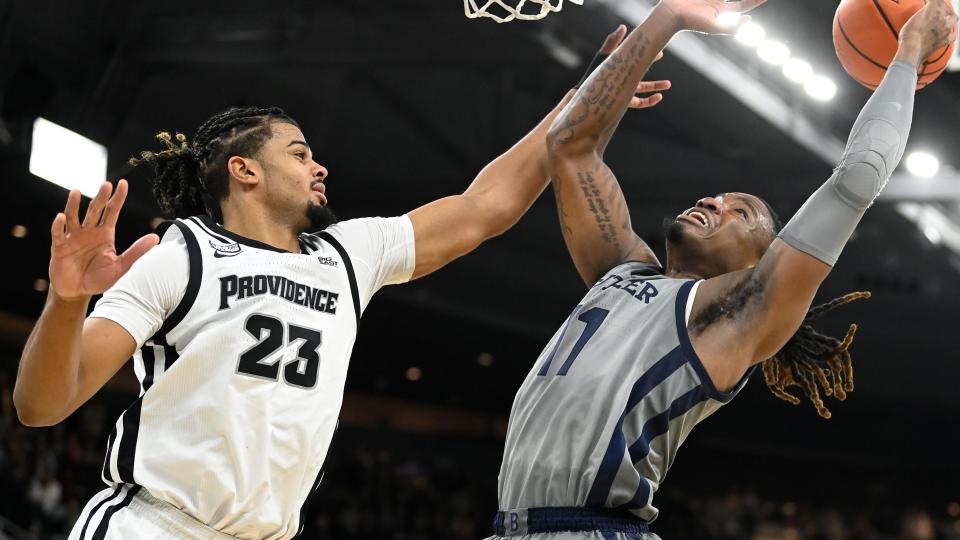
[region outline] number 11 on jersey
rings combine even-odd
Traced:
[[[560,345],[563,341],[575,315],[577,320],[586,324],[581,334],[565,361],[555,375],[560,376],[565,376],[580,353],[602,324],[609,313],[606,309],[596,307],[580,312],[582,306],[578,305],[567,321],[556,343],[539,371],[537,376],[546,376],[552,362]]]

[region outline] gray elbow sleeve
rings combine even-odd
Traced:
[[[811,196],[780,233],[780,238],[791,246],[833,266],[836,262],[843,248],[863,215],[883,189],[902,157],[911,126],[914,96],[917,76],[914,66],[898,61],[891,65],[884,80],[863,109],[853,128],[840,164],[830,179]]]

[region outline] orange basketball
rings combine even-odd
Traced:
[[[833,27],[833,40],[838,57],[845,70],[856,80],[870,89],[875,89],[882,80],[897,51],[899,31],[909,18],[925,4],[925,0],[842,0],[835,15]],[[922,88],[934,81],[943,73],[953,54],[955,42],[931,54],[921,67],[917,88]]]

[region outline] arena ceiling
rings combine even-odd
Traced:
[[[31,123],[40,114],[108,146],[110,178],[130,177],[131,197],[120,225],[121,245],[148,231],[157,212],[145,174],[130,171],[125,159],[154,145],[151,135],[163,128],[191,132],[210,114],[233,105],[277,104],[299,120],[320,162],[328,167],[330,204],[343,218],[401,214],[438,197],[462,191],[481,167],[530,129],[579,77],[584,62],[620,19],[608,3],[569,7],[540,23],[498,24],[465,20],[459,0],[316,2],[187,2],[14,0],[0,3],[0,175],[0,194],[7,202],[0,244],[10,258],[4,271],[2,311],[36,317],[45,296],[32,287],[46,272],[50,221],[63,203],[65,192],[27,173]],[[419,393],[458,403],[489,395],[503,409],[540,348],[584,292],[565,252],[550,193],[545,194],[517,227],[439,273],[411,285],[388,288],[370,309],[363,332],[384,337],[359,339],[355,386]],[[767,198],[786,219],[830,173],[831,166],[698,71],[669,55],[652,70],[651,77],[672,79],[675,87],[655,110],[630,113],[607,152],[629,202],[636,230],[662,253],[661,219],[691,206],[699,197],[725,191],[749,191]],[[825,321],[836,332],[851,320],[862,324],[855,349],[860,393],[896,402],[957,405],[954,381],[960,378],[960,364],[951,341],[960,289],[960,258],[930,241],[888,203],[878,203],[868,214],[821,293],[823,300],[856,289],[872,289],[874,298]],[[839,83],[838,98],[826,104],[814,102],[728,38],[706,38],[707,45],[752,73],[817,128],[842,140],[869,94],[844,76],[833,54],[829,31],[834,3],[772,0],[755,16]],[[948,73],[918,98],[913,140],[947,158],[960,142],[960,74]],[[413,390],[393,380],[405,368],[392,360],[413,355],[438,376]],[[498,361],[485,372],[475,366],[479,352],[492,352]],[[452,390],[449,383],[464,372],[477,383]],[[18,240],[5,232],[15,224],[27,225],[29,236]],[[949,211],[956,202],[937,203]]]

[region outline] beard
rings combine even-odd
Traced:
[[[310,224],[310,228],[306,232],[313,233],[321,231],[332,225],[336,224],[339,220],[333,211],[327,206],[309,202],[306,211],[306,216]]]
[[[678,245],[682,244],[685,236],[682,226],[676,218],[664,217],[662,224],[662,229],[665,237],[668,244]]]

